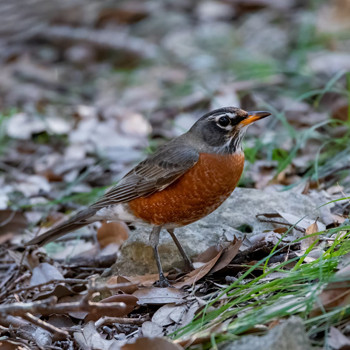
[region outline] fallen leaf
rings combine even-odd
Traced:
[[[318,232],[319,232],[318,226],[316,221],[313,223],[308,227],[307,228],[305,234],[305,240],[304,238],[301,242],[301,251],[304,252],[318,239],[318,235],[312,235]]]
[[[0,348],[3,350],[11,350],[26,349],[23,345],[22,343],[13,341],[14,340],[7,339],[9,340],[1,340],[0,343]]]
[[[315,221],[313,220],[296,216],[295,215],[283,212],[279,212],[277,213],[268,213],[258,214],[257,217],[260,221],[267,222],[269,222],[277,224],[295,226],[295,230],[296,229],[303,232]],[[326,226],[322,223],[318,222],[318,226],[320,231],[324,231]]]
[[[347,266],[336,273],[334,277],[335,279],[334,281],[329,283],[321,293],[318,298],[319,299],[315,304],[313,309],[310,313],[310,317],[314,317],[323,314],[324,310],[328,312],[332,310],[337,307],[348,305],[350,302],[350,291],[349,287],[350,273],[350,266]]]
[[[151,275],[146,275],[128,276],[127,279],[131,282],[135,284],[139,284],[141,286],[149,287],[153,285],[154,283],[155,282],[159,280],[159,275],[157,274],[149,274]],[[167,274],[164,275],[167,276]]]
[[[63,275],[62,274],[55,266],[51,265],[48,263],[44,262],[35,267],[32,272],[32,276],[30,280],[30,286],[33,286],[44,283],[54,280],[59,279],[64,279]]]
[[[183,277],[183,281],[180,281],[174,284],[172,285],[177,288],[181,288],[184,286],[188,286],[193,284],[202,278],[209,273],[216,263],[224,251],[222,249],[217,255],[208,262],[202,266],[194,270],[187,274]]]
[[[63,284],[57,284],[52,291],[46,292],[36,293],[38,294],[34,295],[33,300],[40,300],[48,298],[52,296],[56,296],[59,299],[63,297],[64,297],[76,294],[75,292],[65,285]]]
[[[164,332],[163,329],[163,327],[158,324],[155,323],[150,321],[147,321],[143,323],[141,328],[142,334],[145,337],[155,337],[162,336]]]
[[[71,318],[67,315],[62,315],[54,314],[50,316],[49,317],[47,321],[47,322],[56,327],[61,328],[66,327],[64,328],[73,327],[75,324]]]
[[[0,234],[3,235],[10,233],[22,233],[22,231],[26,228],[28,223],[26,218],[23,213],[15,211],[8,209],[4,209],[6,210],[0,210]]]
[[[113,276],[106,282],[107,286],[122,284],[126,286],[119,287],[119,286],[115,288],[111,288],[109,289],[115,292],[120,291],[121,291],[127,294],[131,294],[135,292],[138,288],[138,287],[135,283],[131,282],[131,280],[126,278],[122,276]],[[131,285],[126,285],[129,284]]]
[[[10,118],[7,124],[7,135],[13,138],[25,140],[30,139],[33,134],[45,131],[46,126],[44,120],[34,116],[30,116],[25,113],[17,113]]]
[[[4,233],[4,234],[0,232],[0,245],[1,245],[11,240],[14,236],[15,235],[11,232],[7,233]]]
[[[349,350],[350,348],[350,338],[346,337],[340,330],[334,327],[331,327],[328,336],[328,344],[332,349],[337,350]]]
[[[172,303],[176,303],[175,304],[183,302],[184,297],[188,294],[184,292],[174,288],[163,288],[152,287],[148,288],[144,288],[140,289],[132,294],[139,299],[138,302],[139,305],[147,304],[152,305]]]
[[[241,240],[235,239],[229,246],[225,248],[223,252],[214,266],[210,271],[210,273],[214,273],[224,268],[232,261],[239,251],[240,248],[243,242],[243,240]]]
[[[122,222],[103,222],[101,226],[97,232],[97,239],[99,243],[101,248],[103,248],[110,244],[116,244],[119,246],[128,238],[129,234],[129,230],[126,224]]]
[[[184,314],[181,319],[179,323],[182,327],[183,327],[191,322],[195,316],[195,315],[200,307],[199,302],[196,300],[189,306]],[[172,318],[172,313],[171,316]]]
[[[112,350],[121,350],[116,339],[109,340],[103,339],[97,331],[95,327],[94,322],[88,322],[85,326],[81,332],[74,332],[74,338],[79,345],[83,349],[91,349]]]
[[[104,311],[103,314],[96,313],[92,314],[87,314],[85,321],[95,321],[104,316],[115,317],[120,317],[125,316],[135,309],[136,304],[137,306],[138,298],[132,295],[124,294],[117,294],[112,296],[111,296],[104,299],[99,302],[102,303],[111,303],[120,302],[125,304],[127,308],[119,308],[113,309],[111,308],[108,312]]]
[[[184,313],[186,309],[186,305],[180,305],[166,304],[159,308],[154,314],[151,321],[161,326],[166,326],[175,322],[178,323],[181,317],[178,317],[175,315],[175,311],[180,311],[180,313]],[[174,313],[173,317],[170,316]],[[175,318],[176,320],[173,319]]]
[[[147,349],[158,350],[179,350],[183,349],[180,345],[176,344],[175,344],[164,338],[137,338],[135,342],[131,344],[126,344],[120,348],[122,349],[120,350],[143,350]]]
[[[332,113],[332,118],[335,119],[343,121],[347,121],[348,120],[349,112],[350,105],[346,102],[342,102],[344,103],[340,105],[337,105],[334,109]]]
[[[211,246],[208,248],[203,252],[197,256],[194,260],[195,262],[199,262],[206,263],[210,261],[217,256],[217,255],[221,250],[222,252],[222,247],[219,245],[214,245],[216,246]]]

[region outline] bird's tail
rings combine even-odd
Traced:
[[[60,224],[44,233],[44,234],[40,235],[25,243],[26,246],[33,245],[37,245],[42,246],[70,232],[92,223],[95,220],[88,220],[96,213],[96,209],[88,208],[79,212],[74,216],[68,220]]]

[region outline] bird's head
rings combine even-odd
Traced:
[[[242,139],[248,126],[256,121],[271,115],[271,113],[264,111],[247,111],[234,107],[226,107],[211,111],[200,118],[191,128],[189,132],[198,143],[208,148],[208,151],[214,151],[218,153],[233,153],[241,150],[241,145]]]

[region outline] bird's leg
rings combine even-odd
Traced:
[[[182,246],[176,236],[174,232],[174,229],[167,229],[168,232],[172,238],[178,249],[180,253],[181,254],[185,264],[185,271],[188,272],[194,270],[194,267],[190,259],[184,250]]]
[[[150,239],[150,244],[153,248],[154,252],[154,256],[157,264],[159,275],[159,280],[160,281],[156,282],[156,286],[163,288],[171,286],[170,285],[170,284],[166,277],[164,275],[160,260],[158,249],[160,230],[161,232],[161,227],[159,226],[155,226],[152,230],[150,236],[149,241]]]

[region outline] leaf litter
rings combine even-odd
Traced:
[[[74,6],[64,2],[53,1],[28,12],[25,1],[21,9],[11,5],[5,9],[19,20],[9,24],[4,15],[5,32],[0,28],[1,63],[0,168],[0,257],[1,345],[10,348],[56,347],[65,348],[136,349],[140,348],[181,349],[174,342],[154,336],[168,336],[195,320],[208,302],[272,252],[278,251],[266,264],[272,268],[300,256],[304,265],[315,262],[338,237],[320,232],[344,225],[343,237],[348,230],[349,200],[326,206],[318,221],[297,217],[288,212],[260,213],[259,219],[273,223],[275,229],[220,246],[209,247],[195,262],[195,270],[187,274],[176,268],[167,274],[174,288],[160,289],[152,286],[159,276],[151,274],[136,276],[120,275],[108,276],[108,271],[120,253],[120,246],[134,229],[122,223],[103,223],[90,226],[77,234],[70,235],[44,249],[26,251],[21,244],[94,199],[164,139],[176,136],[208,109],[234,103],[245,108],[264,107],[263,100],[277,110],[279,123],[268,121],[262,128],[252,127],[251,137],[246,139],[247,168],[242,185],[272,192],[302,182],[302,194],[310,197],[318,191],[326,192],[330,200],[348,196],[350,185],[347,138],[348,102],[344,93],[346,82],[339,70],[348,68],[348,53],[336,49],[345,46],[342,38],[334,37],[323,46],[321,37],[311,38],[312,53],[288,52],[301,39],[294,29],[297,22],[303,30],[304,16],[309,9],[291,0],[280,6],[271,1],[240,1],[231,4],[221,1],[210,1],[189,7],[181,3],[154,10],[155,2],[112,3],[107,7],[101,3],[74,0]],[[349,304],[346,281],[334,281],[321,291],[313,312],[316,316]],[[316,29],[324,33],[348,26],[346,12],[340,2],[323,6],[316,13]],[[328,335],[330,344],[336,349],[348,345],[342,328],[331,327]],[[288,73],[295,62],[306,62],[296,72],[307,70],[314,74],[314,80],[298,75],[299,81],[274,67],[284,67]],[[279,271],[264,277],[263,282],[276,281],[298,264],[294,261]],[[240,282],[247,283],[264,273],[262,263]],[[298,90],[299,85],[323,92],[314,98],[303,97],[305,90]],[[179,342],[184,346],[209,341],[209,336],[189,340],[185,337]],[[232,50],[231,44],[238,32],[243,44]],[[217,308],[230,298],[225,293],[211,308]],[[280,20],[291,8],[293,21]],[[267,56],[274,66],[264,65]],[[346,269],[341,278],[347,279]],[[260,20],[263,26],[257,29]]]

